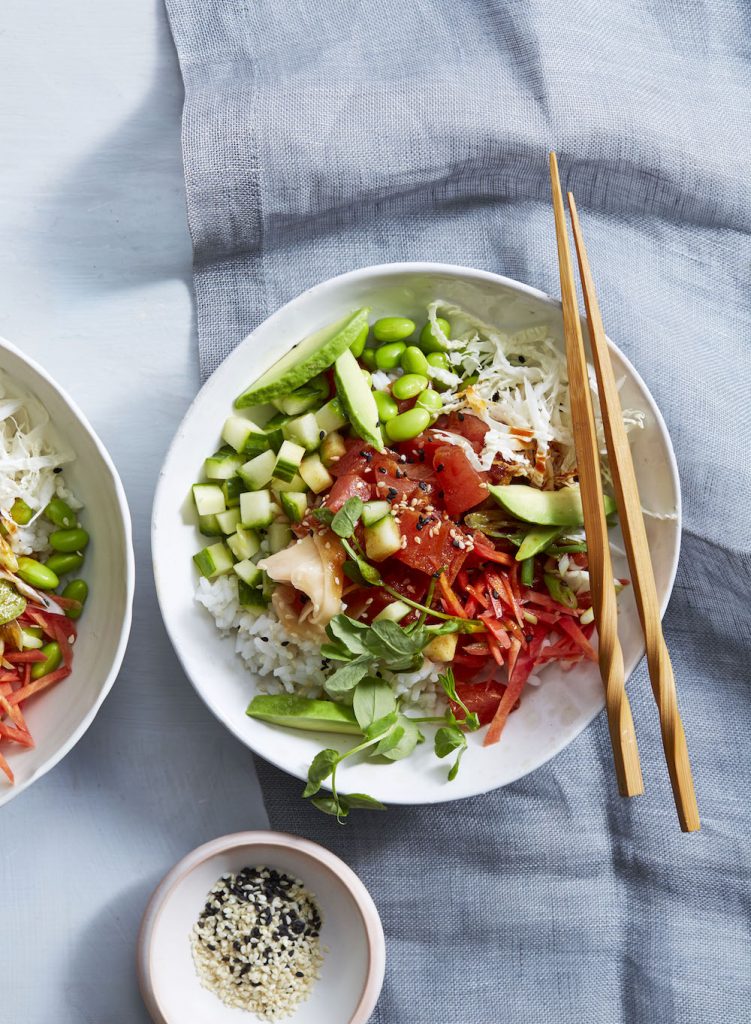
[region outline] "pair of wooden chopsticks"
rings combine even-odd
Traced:
[[[639,795],[644,789],[632,715],[625,687],[623,658],[617,632],[617,610],[600,471],[599,454],[573,270],[556,155],[550,153],[550,168],[559,264],[572,422],[587,542],[591,592],[599,642],[599,661],[605,692],[609,728],[619,789],[623,796]],[[698,831],[700,824],[684,730],[678,710],[674,676],[661,625],[660,611],[632,458],[623,423],[622,412],[593,281],[573,195],[567,194],[588,322],[588,328],[610,466],[637,606],[643,631],[653,693],[658,707],[662,741],[682,831]]]

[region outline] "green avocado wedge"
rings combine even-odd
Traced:
[[[16,619],[25,611],[27,603],[24,597],[18,593],[11,583],[4,579],[0,579],[0,626]]]
[[[287,694],[257,695],[251,702],[246,711],[247,716],[274,724],[300,730],[360,735],[361,731],[351,707],[325,700],[310,699]]]
[[[583,525],[583,516],[580,490],[577,484],[555,491],[542,491],[526,485],[511,484],[509,485],[490,485],[488,489],[495,501],[509,513],[518,519],[541,526],[573,527]],[[604,495],[604,511],[607,516],[616,510],[615,501],[610,496]]]
[[[296,390],[333,364],[339,356],[362,337],[363,329],[367,330],[369,308],[362,308],[333,323],[322,328],[300,341],[235,400],[235,407],[239,409],[261,404]]]
[[[337,392],[340,400],[356,434],[365,441],[369,443],[380,452],[384,451],[384,444],[379,422],[378,408],[369,384],[359,364],[350,351],[345,351],[336,359],[334,373]]]

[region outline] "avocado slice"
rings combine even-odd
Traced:
[[[550,527],[541,527],[531,530],[527,533],[518,549],[515,557],[517,561],[522,561],[528,558],[536,555],[542,551],[555,539],[563,532],[561,527],[555,526]]]
[[[18,593],[13,585],[8,581],[4,579],[0,579],[0,626],[16,619],[25,611],[27,603],[24,597]]]
[[[360,338],[364,327],[367,331],[369,308],[362,308],[304,338],[279,360],[235,400],[235,408],[244,408],[263,403],[300,388],[334,363],[338,356]]]
[[[346,350],[335,360],[335,379],[338,396],[357,435],[370,444],[380,452],[384,451],[384,444],[379,422],[378,409],[370,387],[357,361],[350,351]]]
[[[325,700],[310,699],[287,694],[261,695],[254,697],[246,711],[248,716],[274,724],[300,730],[360,735],[361,731],[351,707]]]
[[[580,490],[578,484],[555,491],[542,491],[526,485],[512,484],[508,485],[489,485],[489,492],[499,505],[518,519],[543,526],[583,526],[583,516]],[[616,510],[615,501],[610,496],[604,495],[604,509],[607,516]]]

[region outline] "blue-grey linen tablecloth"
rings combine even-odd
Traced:
[[[259,764],[272,824],[307,835],[335,849],[364,879],[381,911],[388,942],[388,976],[374,1020],[380,1024],[635,1024],[742,1024],[751,1020],[750,866],[751,702],[748,673],[751,587],[750,437],[751,221],[751,7],[746,0],[525,0],[166,0],[186,87],[183,134],[188,213],[194,248],[201,367],[207,376],[254,326],[304,288],[350,268],[396,260],[437,260],[491,269],[558,294],[547,166],[547,149],[558,150],[564,182],[577,195],[609,331],[644,376],[664,413],[675,444],[683,483],[685,525],[679,575],[666,620],[704,827],[689,837],[678,832],[647,675],[642,664],[629,686],[647,784],[645,796],[628,802],[617,796],[604,715],[547,766],[504,790],[460,803],[355,815],[344,828],[301,803],[299,782]]]

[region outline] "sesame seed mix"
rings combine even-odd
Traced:
[[[194,963],[201,983],[228,1005],[252,1012],[265,1020],[274,1021],[290,1015],[309,994],[319,974],[324,955],[320,943],[321,915],[314,897],[299,880],[267,867],[245,867],[237,874],[228,874],[219,879],[208,895],[205,905],[192,931],[191,940]]]

